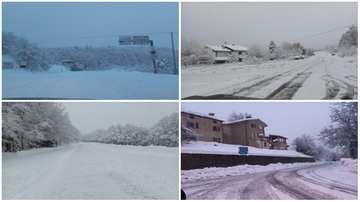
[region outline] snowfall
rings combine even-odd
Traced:
[[[178,99],[179,95],[179,82],[178,75],[160,74],[137,72],[129,72],[119,68],[115,68],[111,70],[103,71],[82,71],[74,72],[67,70],[64,66],[58,65],[52,65],[49,71],[35,73],[18,68],[11,70],[2,70],[2,97],[6,99],[73,99],[77,100],[84,99],[104,100],[121,99],[160,99],[164,100],[171,99]],[[10,56],[2,55],[3,62],[14,62],[14,66],[18,66]]]
[[[156,146],[141,147],[139,146],[125,146],[96,143],[74,143],[74,144],[52,148],[45,148],[28,150],[15,153],[3,153],[2,160],[2,199],[30,199],[34,200],[43,199],[90,199],[94,200],[107,199],[179,199],[179,149]]]
[[[315,56],[297,60],[277,60],[259,64],[248,65],[239,63],[234,63],[207,65],[189,66],[182,66],[181,77],[181,98],[187,98],[193,96],[208,96],[220,94],[224,94],[241,97],[264,99],[291,99],[295,100],[346,99],[350,99],[357,100],[358,74],[357,68],[358,64],[357,56],[340,58],[339,56],[324,52],[317,52]]]
[[[331,195],[332,199],[357,199],[357,193],[353,194],[344,193],[336,189],[326,188],[326,186],[334,186],[338,184],[351,190],[357,190],[358,184],[358,160],[346,159],[342,158],[339,162],[330,162],[318,161],[314,163],[290,163],[286,164],[280,163],[265,166],[257,165],[242,165],[227,167],[207,167],[202,169],[184,170],[181,171],[181,179],[182,187],[188,195],[188,199],[244,199],[236,197],[242,196],[244,185],[247,189],[252,188],[255,190],[261,189],[265,186],[267,191],[263,191],[274,194],[272,198],[268,198],[268,193],[262,195],[259,193],[249,197],[255,197],[250,199],[296,199],[275,188],[275,185],[265,185],[271,182],[266,181],[268,175],[281,175],[280,171],[285,173],[295,171],[304,178],[295,178],[297,183],[293,179],[289,180],[294,183],[293,188],[297,189],[296,186],[303,186],[304,184],[311,189],[318,190]],[[181,153],[199,153],[237,155],[239,145],[229,145],[212,142],[192,142],[188,143],[182,143]],[[284,151],[254,148],[248,146],[249,150],[248,155],[286,156],[307,156],[295,151]],[[258,184],[252,184],[259,178],[265,181]],[[214,196],[205,195],[212,192]],[[285,181],[291,179],[285,177]],[[231,182],[235,183],[232,188]],[[235,184],[240,181],[243,183]]]

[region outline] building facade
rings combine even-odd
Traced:
[[[213,142],[217,142],[221,143],[223,142],[222,138],[223,128],[222,130],[222,125],[223,121],[218,119],[214,116],[216,114],[209,113],[208,115],[187,111],[182,111],[181,114],[181,124],[184,124],[186,127],[201,135],[196,139],[200,141]],[[184,136],[183,131],[181,135],[183,141],[184,140]]]
[[[265,123],[259,119],[245,119],[228,123],[224,123],[223,127],[224,129],[223,139],[225,144],[232,144],[248,146],[253,146],[251,147],[270,149],[269,137],[265,136],[265,127],[268,127]]]

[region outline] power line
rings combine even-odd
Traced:
[[[355,25],[357,25],[357,23],[352,23],[354,24],[349,25],[339,28],[338,28],[324,32],[317,34],[316,34],[309,36],[305,37],[292,40],[289,42],[301,40],[303,39],[310,38],[316,36],[318,36],[324,34],[329,33],[333,31],[339,30],[345,28]]]
[[[86,39],[103,38],[112,38],[121,36],[119,35],[111,35],[109,36],[89,36],[75,37],[71,37],[55,38],[49,38],[37,39],[40,40],[64,40],[81,39]],[[140,33],[136,34],[121,34],[125,36],[126,35],[148,35],[165,34],[169,34],[172,32],[155,32],[153,33],[144,33],[138,34]],[[175,33],[177,32],[173,32],[171,33]]]

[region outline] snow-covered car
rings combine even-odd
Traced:
[[[26,68],[27,64],[27,62],[25,61],[21,61],[20,64],[20,68]]]
[[[83,71],[83,69],[82,65],[79,64],[72,60],[63,60],[62,63],[62,65],[68,67],[70,71]]]

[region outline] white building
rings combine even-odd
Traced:
[[[248,49],[246,47],[233,45],[229,45],[225,44],[227,45],[218,46],[210,45],[206,45],[205,47],[211,50],[213,54],[215,63],[221,63],[228,62],[231,56],[232,55],[237,58],[239,62],[242,62],[244,58],[246,58]]]

